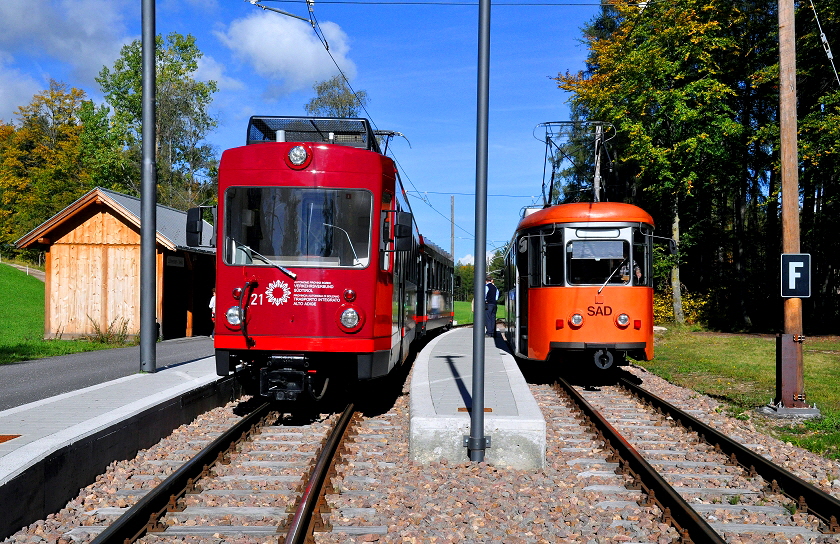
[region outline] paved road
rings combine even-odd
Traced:
[[[140,347],[133,347],[96,351],[0,365],[0,411],[24,404],[134,374],[140,370]],[[157,369],[185,362],[194,361],[214,354],[213,341],[208,337],[194,337],[157,342]]]

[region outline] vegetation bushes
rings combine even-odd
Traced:
[[[709,322],[710,298],[709,294],[695,294],[682,290],[682,306],[686,325],[704,325]],[[672,293],[670,288],[665,288],[663,291],[654,293],[654,322],[658,324],[674,322],[674,315],[672,299]]]

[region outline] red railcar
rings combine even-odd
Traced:
[[[248,145],[224,151],[220,164],[216,240],[217,252],[215,345],[217,373],[223,376],[234,370],[258,372],[261,395],[279,400],[296,400],[304,391],[319,399],[331,380],[344,384],[386,375],[407,357],[411,344],[425,332],[424,270],[423,245],[397,189],[398,175],[393,161],[380,152],[377,140],[366,119],[278,117],[252,117],[248,129]],[[447,284],[451,309],[451,256],[437,256],[449,266],[450,279]],[[193,215],[187,231],[199,224]]]
[[[649,361],[653,356],[653,308],[652,263],[653,219],[647,212],[633,205],[618,203],[600,202],[557,205],[528,214],[520,221],[506,257],[506,285],[513,286],[507,294],[507,334],[516,354],[523,358],[544,361],[557,354],[564,363],[581,355],[601,369],[611,368],[615,364],[626,364],[626,356]]]

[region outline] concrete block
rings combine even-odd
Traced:
[[[501,357],[501,364],[514,399],[515,407],[506,407],[505,413],[516,415],[500,415],[489,412],[484,414],[485,435],[491,437],[491,446],[485,452],[485,461],[492,465],[529,470],[545,468],[546,430],[545,420],[512,355],[494,344],[492,340],[487,339],[485,365],[492,355],[491,350],[498,350]],[[438,345],[447,335],[463,333],[464,329],[456,329],[443,334],[433,340],[419,353],[415,362],[411,384],[410,403],[410,457],[414,462],[427,463],[444,459],[458,463],[469,461],[467,448],[463,444],[463,437],[470,434],[470,416],[468,412],[439,414],[436,410],[430,381],[429,366],[433,356],[443,356]],[[453,391],[466,384],[471,391],[471,378],[457,385],[454,375],[451,380],[451,387]],[[493,380],[497,388],[500,380]],[[500,370],[487,368],[487,372]],[[435,390],[440,391],[439,382]]]

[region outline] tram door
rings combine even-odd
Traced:
[[[516,351],[523,356],[528,356],[528,329],[529,317],[528,312],[529,290],[540,285],[540,270],[541,236],[537,233],[523,233],[516,241],[516,273],[518,277],[518,289],[515,295],[514,303],[516,314]]]

